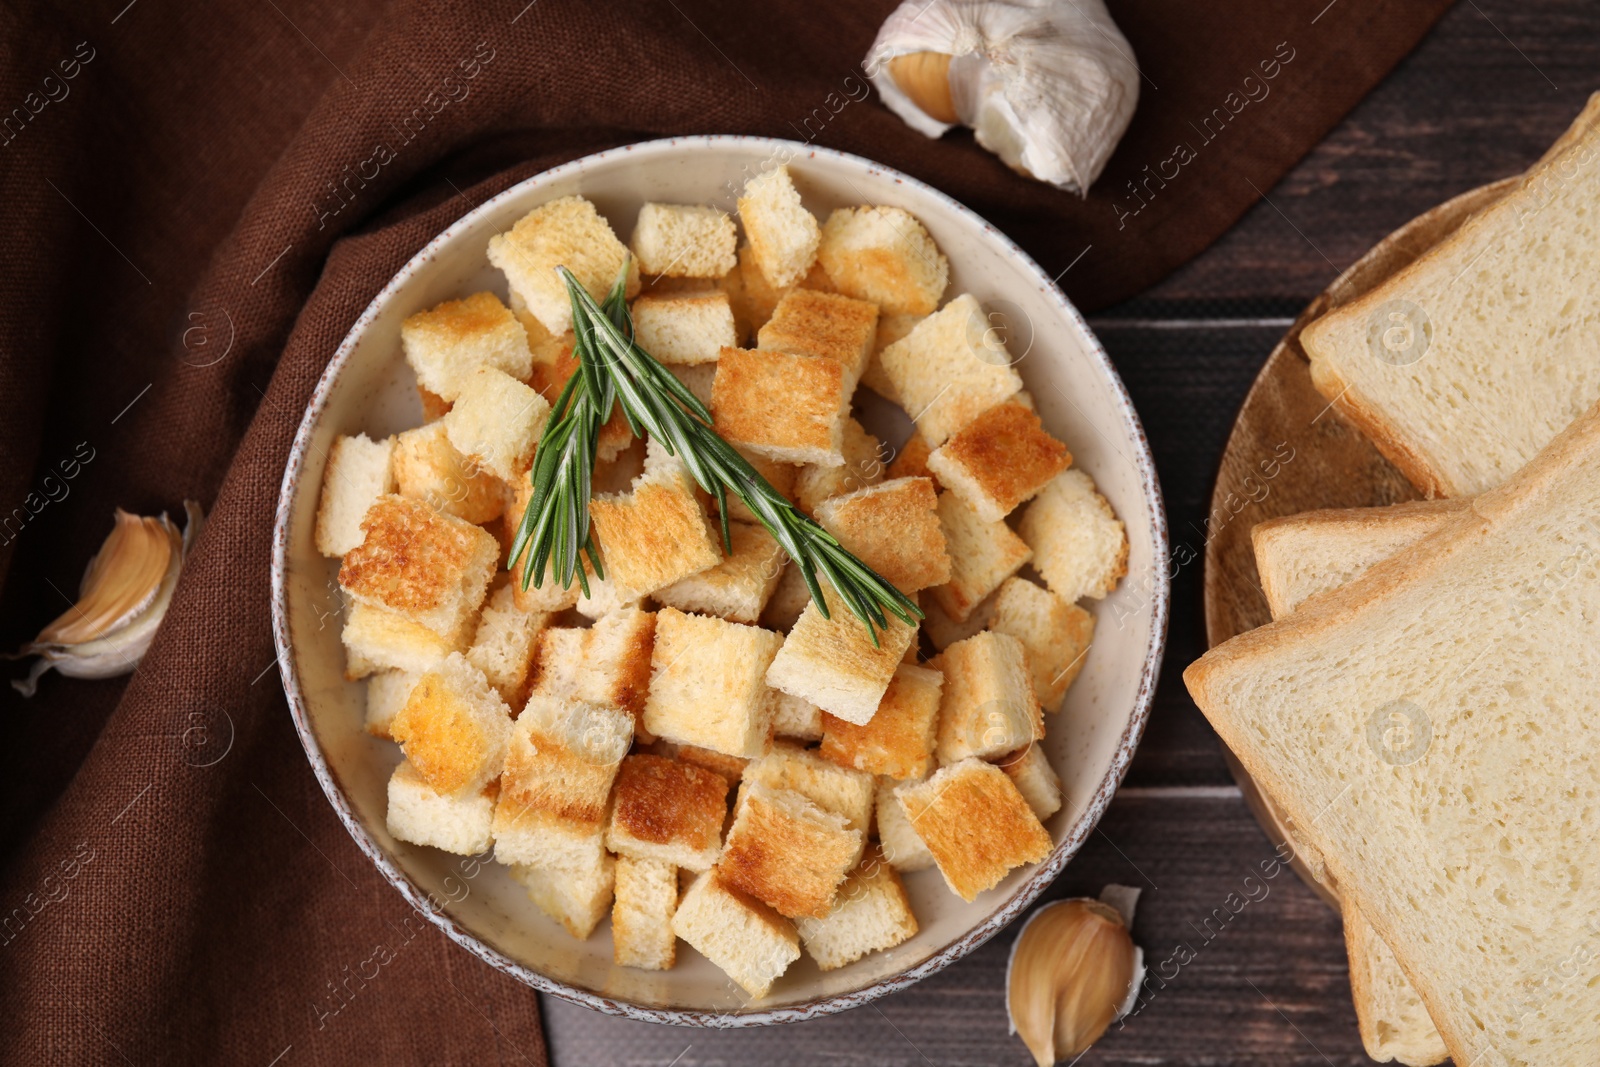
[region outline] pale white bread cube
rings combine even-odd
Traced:
[[[519,703],[527,684],[539,635],[551,619],[547,613],[529,613],[516,608],[513,585],[505,583],[493,592],[481,612],[473,641],[466,653],[468,661],[482,672],[489,683],[508,704]]]
[[[1095,618],[1090,612],[1024,579],[1011,577],[1001,586],[994,599],[990,629],[1016,638],[1023,645],[1036,696],[1044,709],[1053,712],[1059,709],[1062,698],[1083,667],[1094,634]]]
[[[644,597],[636,591],[622,587],[614,578],[596,579],[591,572],[589,579],[589,595],[584,595],[581,591],[575,606],[576,610],[589,619],[598,621],[608,615],[627,610],[642,610]]]
[[[1001,521],[1017,506],[1036,495],[1050,480],[1070,466],[1071,456],[1065,445],[1046,432],[1036,412],[1013,399],[983,412],[930,454],[926,463],[944,488],[962,499],[985,521]]]
[[[621,710],[535,692],[517,719],[508,744],[494,824],[497,861],[546,868],[581,870],[590,866],[600,851],[612,784],[633,737],[633,718]]]
[[[401,327],[401,347],[421,386],[448,404],[456,400],[468,377],[480,367],[493,367],[521,380],[530,374],[532,354],[527,333],[517,318],[493,293],[481,292],[459,300],[450,300],[406,318]]]
[[[859,864],[840,888],[832,910],[825,918],[797,917],[795,924],[806,950],[824,972],[840,968],[872,952],[891,948],[914,937],[919,927],[898,874],[875,846],[869,846]]]
[[[944,676],[937,670],[904,663],[897,668],[873,718],[862,726],[824,714],[822,743],[818,751],[826,759],[861,772],[899,779],[921,779],[932,773]]]
[[[722,348],[736,346],[738,339],[731,305],[726,292],[714,291],[705,293],[681,293],[661,296],[647,295],[639,297],[632,305],[635,339],[639,346],[665,366],[689,366],[713,363],[718,360]]]
[[[927,315],[936,309],[948,283],[950,265],[920,221],[901,208],[862,206],[834,209],[822,230],[818,258],[838,292],[879,305],[885,314]]]
[[[1032,550],[1034,565],[1051,589],[1068,602],[1085,597],[1099,600],[1112,591],[1127,572],[1129,547],[1124,527],[1089,476],[1080,470],[1067,470],[1053,479],[1023,513],[1017,531]]]
[[[590,502],[591,519],[606,571],[606,581],[614,584],[618,602],[625,604],[639,596],[647,595],[682,578],[717,565],[721,559],[692,480],[681,460],[652,439],[648,446],[644,472],[634,480],[629,493],[596,495]]]
[[[397,434],[393,462],[396,487],[399,495],[420,500],[437,510],[475,524],[486,523],[502,514],[506,503],[503,483],[478,461],[457,451],[450,442],[445,422],[441,420]]]
[[[838,361],[844,371],[844,393],[851,395],[873,351],[879,312],[876,304],[833,293],[797,288],[785,295],[776,306],[771,317],[758,331],[758,348]]]
[[[626,260],[629,264],[626,294],[630,298],[639,291],[638,265],[591,202],[579,196],[565,196],[540,206],[518,221],[511,230],[490,238],[487,250],[488,261],[505,274],[510,288],[552,335],[562,335],[572,327],[570,299],[565,283],[555,268],[565,266],[596,301],[602,300],[614,284]]]
[[[950,646],[934,662],[944,674],[936,752],[941,765],[950,765],[972,756],[989,759],[1025,747],[1045,736],[1042,710],[1034,693],[1023,644],[1014,637],[986,631]]]
[[[434,789],[411,762],[403,761],[395,770],[387,786],[386,824],[389,833],[397,840],[461,855],[479,855],[491,846],[491,827],[497,789],[494,782],[478,793],[463,795],[443,794]]]
[[[703,404],[708,408],[711,404],[716,370],[715,362],[689,365],[665,364],[665,369],[676,378]]]
[[[895,314],[880,312],[873,353],[858,382],[897,406],[901,403],[893,383],[883,369],[880,357],[883,348],[905,338],[927,315]]]
[[[786,633],[792,629],[811,600],[811,594],[798,565],[790,561],[785,564],[777,586],[763,611],[760,623],[769,629]]]
[[[931,854],[950,889],[969,902],[979,893],[996,885],[1012,868],[1046,859],[1052,848],[1052,839],[1011,779],[998,768],[973,757],[942,768],[924,783],[898,788],[895,795],[904,812]]]
[[[734,757],[760,756],[770,743],[771,707],[763,678],[784,640],[780,635],[760,628],[663,607],[658,613],[652,660],[652,675],[643,721],[650,733],[684,744],[700,746]]]
[[[930,445],[936,448],[979,415],[1017,393],[1023,387],[999,332],[994,329],[978,301],[970,294],[962,294],[918,324],[907,336],[883,349],[878,358],[900,402]]]
[[[751,895],[790,919],[802,914],[822,918],[830,911],[839,887],[861,856],[864,834],[850,826],[847,817],[820,806],[801,793],[745,781],[741,786],[733,818],[716,871],[721,882]]]
[[[964,621],[957,622],[944,612],[937,597],[929,596],[923,606],[925,615],[921,629],[929,638],[935,648],[941,651],[956,642],[972,636],[988,628],[993,616],[996,593],[979,602]]]
[[[872,718],[896,668],[915,639],[917,629],[886,613],[887,627],[877,631],[877,646],[867,627],[825,582],[819,582],[831,616],[824,619],[815,601],[807,605],[766,672],[766,684],[817,705],[829,713],[851,722],[866,723]]]
[[[510,709],[476,669],[459,653],[451,653],[434,669],[424,672],[390,725],[391,735],[405,753],[407,759],[434,790],[449,796],[476,796],[500,775],[505,765],[513,727]]]
[[[641,206],[630,245],[643,273],[674,278],[720,279],[736,266],[736,229],[733,219],[725,212],[713,207],[667,204],[650,202]]]
[[[951,581],[952,564],[937,508],[938,498],[932,482],[924,478],[894,479],[828,499],[817,505],[815,516],[819,524],[838,539],[842,547],[901,591],[908,593]]]
[[[509,289],[507,305],[525,331],[534,364],[548,364],[556,361],[564,346],[568,352],[572,341],[571,331],[563,336],[552,334],[532,312],[515,289]]]
[[[352,436],[338,435],[329,448],[315,530],[315,542],[318,551],[325,556],[341,557],[361,543],[364,535],[360,524],[370,507],[382,497],[395,491],[392,463],[395,442],[392,437],[373,441],[364,434]]]
[[[850,827],[860,833],[863,841],[870,830],[875,786],[874,777],[823,758],[816,752],[787,742],[774,742],[769,754],[752,761],[745,769],[743,781],[747,784],[790,790],[801,794],[826,810],[843,815]]]
[[[822,711],[816,705],[778,690],[769,688],[768,692],[772,707],[772,727],[775,737],[794,739],[804,741],[815,741],[823,738]]]
[[[541,632],[536,650],[532,682],[533,690],[551,696],[566,697],[627,712],[635,721],[635,735],[647,743],[651,738],[641,724],[649,687],[656,615],[633,607],[607,614],[587,628],[550,627]]]
[[[951,561],[951,576],[948,582],[931,590],[933,599],[953,621],[965,622],[981,602],[1035,556],[1027,542],[1002,521],[986,522],[952,493],[945,492],[938,495],[937,510],[941,528],[945,536]]]
[[[390,729],[394,717],[406,703],[420,675],[416,672],[392,669],[386,669],[372,673],[367,679],[365,726],[368,733],[376,737],[392,740]]]
[[[849,401],[844,367],[836,361],[772,351],[728,348],[721,351],[714,380],[711,408],[716,432],[729,442],[782,462],[831,466],[843,465],[843,436]]]
[[[814,516],[817,508],[824,500],[883,482],[886,469],[884,445],[853,418],[846,418],[841,441],[843,464],[831,466],[809,464],[799,468],[792,482],[793,499],[804,513]]]
[[[672,920],[672,931],[723,971],[752,997],[766,997],[773,983],[801,954],[798,935],[792,923],[765,905],[723,884],[714,870],[698,875],[682,896]]]
[[[547,915],[561,923],[568,933],[581,940],[587,939],[611,909],[616,870],[615,859],[602,851],[582,866],[570,868],[543,868],[521,865],[511,866],[511,876],[525,887],[531,900]]]
[[[625,757],[616,779],[612,809],[606,832],[606,845],[612,852],[636,858],[658,861],[689,870],[708,870],[720,856],[722,831],[727,814],[728,780],[714,771],[652,753],[636,753]]]
[[[450,443],[457,452],[475,460],[480,467],[505,482],[514,482],[527,475],[537,443],[550,413],[550,406],[542,396],[524,383],[494,368],[485,367],[477,370],[467,379],[451,410],[442,420]]]
[[[764,527],[741,522],[731,522],[729,528],[733,551],[716,564],[655,591],[652,597],[662,604],[684,611],[718,616],[736,622],[755,625],[777,585],[787,558],[781,546]]]
[[[414,621],[409,616],[352,601],[340,636],[346,652],[345,680],[355,681],[381,671],[400,671],[415,674],[434,668],[452,652],[464,651],[467,646],[465,639],[446,637]]]
[[[738,213],[761,273],[769,284],[779,288],[795,284],[806,275],[815,261],[821,236],[821,228],[816,219],[804,206],[786,165],[780,165],[748,179],[738,202]]]
[[[903,872],[921,871],[934,866],[934,859],[906,815],[895,794],[898,787],[920,785],[920,780],[904,782],[888,778],[879,778],[875,796],[876,833],[884,856],[891,865]]]
[[[1060,810],[1062,803],[1062,791],[1061,782],[1040,745],[1035,743],[1019,751],[1000,757],[996,762],[1011,779],[1036,816],[1041,822]]]
[[[674,966],[676,937],[672,928],[672,920],[678,905],[678,869],[669,863],[622,856],[617,858],[615,868],[615,897],[612,909],[613,960],[617,965],[652,970],[667,970]]]

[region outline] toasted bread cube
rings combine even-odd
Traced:
[[[872,718],[893,674],[915,638],[917,628],[887,614],[887,627],[877,632],[877,646],[867,628],[826,583],[820,583],[830,614],[824,619],[815,602],[808,603],[765,675],[768,685],[805,700],[842,719],[863,725]]]
[[[738,201],[738,211],[761,274],[771,286],[780,288],[794,284],[806,275],[814,263],[820,241],[821,229],[816,219],[804,207],[786,165],[779,165],[748,180]]]
[[[721,832],[726,817],[729,782],[718,773],[658,755],[643,753],[626,756],[617,775],[614,802],[605,842],[610,851],[637,859],[654,860],[697,872],[714,866],[721,851]]]
[[[669,455],[657,441],[649,441],[644,473],[634,480],[630,493],[595,496],[590,503],[590,514],[606,571],[606,581],[613,583],[620,603],[651,593],[682,578],[717,565],[722,559],[712,540],[712,533],[694,490],[694,484],[680,458]]]
[[[546,914],[559,922],[573,936],[581,940],[587,939],[611,908],[616,870],[614,858],[601,851],[580,868],[541,868],[519,865],[512,866],[511,876],[527,889],[529,898]]]
[[[483,600],[500,552],[494,537],[479,527],[441,513],[421,502],[401,496],[386,496],[371,508],[362,524],[366,539],[346,555],[339,572],[339,585],[356,604],[384,609],[428,629],[451,643],[458,642]],[[403,669],[405,663],[385,663]]]
[[[631,298],[639,289],[638,265],[591,202],[579,196],[566,196],[540,206],[518,221],[512,229],[489,239],[487,253],[489,261],[506,275],[510,288],[551,334],[561,335],[572,327],[569,294],[556,268],[564,265],[596,300],[602,300],[616,280],[625,261],[629,264],[626,295]]]
[[[903,811],[933,857],[950,888],[967,902],[996,884],[1014,867],[1043,860],[1052,850],[1052,840],[1011,779],[998,768],[973,757],[939,769],[926,783],[898,788],[896,794]]]
[[[750,761],[744,758],[731,756],[701,747],[682,744],[665,739],[656,741],[652,750],[659,755],[718,774],[731,785],[738,783],[742,778],[744,770]]]
[[[844,548],[904,593],[947,583],[952,577],[952,566],[937,508],[938,497],[931,482],[920,477],[888,481],[824,501],[817,507],[816,520],[839,540]]]
[[[557,348],[555,342],[562,340],[558,335],[552,334],[532,312],[515,289],[508,289],[507,305],[525,331],[534,363],[550,362]],[[565,339],[570,346],[570,330]]]
[[[936,448],[983,412],[1005,401],[1023,387],[999,334],[995,331],[975,297],[964,293],[917,325],[906,337],[882,350],[879,359],[901,402],[928,443]]]
[[[345,680],[356,681],[382,671],[403,671],[415,674],[434,668],[452,651],[465,651],[465,641],[445,637],[399,613],[352,602],[340,636],[346,652]]]
[[[879,356],[883,349],[907,336],[926,316],[907,314],[891,314],[880,311],[873,352],[861,376],[860,383],[892,403],[899,405],[901,401],[893,383],[884,371]]]
[[[853,392],[873,351],[879,312],[875,304],[836,294],[796,288],[785,295],[775,308],[771,317],[758,331],[758,348],[836,360],[844,369],[844,391],[847,396]]]
[[[770,318],[781,299],[796,287],[822,292],[835,292],[820,264],[814,263],[810,271],[793,286],[774,287],[768,282],[758,266],[753,249],[746,242],[738,251],[738,268],[719,282],[719,287],[727,291],[733,304],[736,326],[742,337],[753,338]]]
[[[946,491],[938,496],[937,511],[951,560],[951,576],[948,582],[931,590],[933,598],[949,617],[956,622],[965,622],[980,603],[1034,556],[1030,546],[1003,522],[986,522],[956,496]]]
[[[724,884],[753,896],[788,918],[804,915],[823,918],[831,908],[839,887],[860,856],[864,834],[850,826],[845,816],[823,808],[800,793],[747,782],[740,788],[740,796],[716,872]]]
[[[774,736],[809,741],[819,740],[823,737],[822,710],[810,702],[775,689],[769,689],[769,697],[772,703],[772,727]]]
[[[1000,521],[1020,504],[1036,495],[1053,477],[1067,469],[1072,460],[1067,447],[1044,430],[1037,413],[1019,403],[1010,400],[985,411],[931,453],[926,464],[938,476],[941,485],[963,500],[984,521]]]
[[[581,870],[592,866],[600,851],[612,784],[633,737],[633,719],[624,711],[536,692],[531,695],[510,736],[494,823],[497,861],[549,869]]]
[[[763,904],[726,885],[713,870],[698,875],[684,893],[672,920],[672,931],[727,974],[752,997],[765,997],[776,979],[802,954],[793,924]]]
[[[840,968],[872,952],[891,948],[908,940],[918,932],[919,927],[898,874],[875,847],[869,846],[859,865],[853,870],[840,890],[833,908],[825,918],[798,917],[794,923],[806,949],[824,972]]]
[[[777,461],[744,447],[736,447],[736,451],[781,495],[792,501],[796,500],[797,479],[803,468],[790,463]],[[760,520],[737,495],[730,492],[726,497],[730,519],[748,523],[758,524]],[[721,527],[715,501],[709,494],[705,494],[708,515],[712,518],[713,527]],[[705,398],[709,408],[709,392]],[[848,443],[848,429],[845,439]],[[713,379],[716,371],[712,368]]]
[[[386,820],[388,832],[397,840],[463,855],[477,855],[490,848],[492,818],[498,788],[492,782],[481,792],[464,795],[448,795],[435,790],[410,761],[402,761],[388,782]]]
[[[635,735],[650,741],[640,725],[649,688],[656,615],[633,607],[607,615],[588,628],[547,628],[539,637],[533,683],[534,690],[549,696],[570,698],[627,712],[635,721]]]
[[[1026,748],[1002,757],[996,762],[1011,779],[1036,816],[1041,822],[1060,810],[1062,803],[1061,781],[1039,744],[1031,744]]]
[[[684,744],[700,746],[731,756],[752,757],[761,755],[769,744],[771,707],[763,677],[782,643],[782,636],[760,628],[663,607],[658,613],[650,686],[643,723],[651,733]]]
[[[477,669],[459,653],[450,653],[436,668],[423,674],[390,725],[391,737],[399,743],[408,760],[433,789],[448,796],[475,796],[502,773],[513,728],[510,710]]]
[[[902,783],[894,779],[879,778],[875,799],[876,832],[883,854],[888,862],[899,871],[910,872],[924,870],[934,866],[934,859],[907,817],[896,796],[897,788],[919,785],[920,781]]]
[[[676,936],[672,929],[672,920],[678,905],[678,871],[671,863],[621,856],[615,862],[615,900],[612,910],[612,928],[614,960],[617,965],[653,970],[667,970],[674,966]]]
[[[949,765],[972,756],[983,758],[997,757],[1044,738],[1043,713],[1034,692],[1023,645],[1015,637],[986,631],[948,647],[936,660],[945,676],[938,725],[937,755],[941,765]]]
[[[729,531],[734,552],[715,565],[656,591],[652,596],[660,603],[685,611],[719,616],[732,621],[755,624],[778,583],[786,557],[780,545],[763,527],[732,521]]]
[[[632,249],[642,271],[648,274],[678,278],[721,278],[734,268],[737,235],[734,222],[727,213],[712,207],[646,203],[641,207],[631,241]]]
[[[371,674],[367,681],[365,728],[370,735],[392,741],[390,729],[395,716],[406,703],[420,675],[414,672],[392,669],[387,669]]]
[[[1095,620],[1090,612],[1024,579],[1013,578],[1006,581],[995,596],[990,629],[1015,637],[1024,647],[1035,693],[1042,707],[1051,712],[1058,710],[1065,692],[1081,670],[1093,637]]]
[[[1023,514],[1017,530],[1033,552],[1035,565],[1051,590],[1069,602],[1085,597],[1099,600],[1112,591],[1127,572],[1129,546],[1124,527],[1088,475],[1078,470],[1067,470],[1051,481]]]
[[[816,752],[785,742],[776,742],[768,754],[751,762],[745,769],[744,780],[746,784],[797,792],[824,809],[844,816],[850,828],[858,832],[864,841],[870,829],[875,785],[874,777],[823,758]]]
[[[939,671],[907,664],[899,665],[871,721],[861,726],[825,714],[823,718],[823,741],[818,753],[825,758],[858,771],[900,779],[920,779],[932,773],[943,677]]]
[[[761,620],[763,626],[776,631],[788,632],[792,629],[811,600],[811,593],[798,566],[790,561],[784,566],[778,585],[763,612]]]
[[[406,359],[415,372],[421,386],[447,404],[455,401],[470,375],[480,367],[493,367],[521,380],[529,375],[532,359],[528,335],[516,317],[493,293],[481,292],[463,299],[449,301],[404,319],[401,329],[401,344]]]
[[[516,607],[513,587],[507,582],[492,593],[481,614],[473,641],[466,654],[468,661],[482,672],[489,683],[509,705],[519,703],[527,684],[539,634],[549,622],[549,614],[524,612]]]
[[[842,465],[828,466],[809,464],[799,469],[793,484],[795,501],[806,514],[815,516],[817,505],[830,498],[878,484],[884,479],[883,444],[862,427],[854,418],[846,418],[840,449],[845,460]]]
[[[641,296],[632,304],[635,339],[642,348],[665,366],[690,366],[717,362],[722,348],[737,345],[738,338],[730,302],[726,292],[714,291],[706,293],[677,294],[666,296]]]
[[[935,310],[948,283],[949,264],[919,220],[901,208],[864,206],[834,209],[823,228],[818,258],[839,292],[880,305],[885,314],[927,315]]]
[[[361,543],[364,535],[360,524],[370,507],[382,497],[393,493],[395,484],[392,466],[395,440],[388,437],[374,442],[361,433],[353,437],[338,435],[329,449],[315,529],[315,542],[318,551],[325,556],[341,557]]]
[[[688,366],[667,364],[664,368],[676,378],[703,404],[709,409],[711,403],[716,369],[715,362]],[[735,501],[730,500],[730,505]]]
[[[624,588],[613,580],[598,580],[591,574],[589,578],[590,594],[585,596],[581,592],[575,607],[579,613],[592,620],[598,620],[617,612],[643,609],[643,596]]]
[[[457,451],[450,442],[446,425],[440,421],[397,434],[393,465],[399,495],[424,501],[431,507],[474,524],[486,523],[502,514],[506,503],[502,485],[491,472],[476,460]]]
[[[978,603],[965,621],[958,622],[950,618],[939,605],[937,598],[929,597],[923,608],[925,615],[922,628],[936,649],[942,651],[950,645],[974,635],[988,628],[993,615],[995,601],[998,594],[993,594]]]
[[[914,431],[891,461],[889,465],[888,474],[890,478],[913,477],[929,477],[938,486],[937,476],[929,469],[927,461],[932,451],[925,438],[918,431]]]
[[[781,462],[836,466],[843,463],[843,431],[848,403],[843,366],[831,360],[769,351],[728,348],[722,351],[713,385],[712,410],[716,432],[726,440]]]
[[[549,414],[550,406],[540,394],[522,382],[494,368],[483,367],[469,375],[451,410],[442,420],[450,444],[461,455],[471,457],[479,467],[505,482],[514,482],[525,475],[530,467],[534,451]]]

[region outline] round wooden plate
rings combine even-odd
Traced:
[[[1315,318],[1371,290],[1454,232],[1468,216],[1494,202],[1520,180],[1520,175],[1466,192],[1413,220],[1383,240],[1335,280],[1303,310],[1270,355],[1242,405],[1224,451],[1206,525],[1204,601],[1208,645],[1212,646],[1271,620],[1260,586],[1249,532],[1256,522],[1320,508],[1378,506],[1418,499],[1417,491],[1342,414],[1313,388],[1308,359],[1300,344],[1300,331]],[[1292,827],[1224,745],[1224,756],[1252,811],[1275,845],[1290,839]],[[1337,897],[1302,862],[1297,852],[1291,863],[1303,880],[1337,910]]]

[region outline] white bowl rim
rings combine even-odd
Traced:
[[[277,662],[296,731],[325,795],[354,841],[415,910],[426,916],[452,940],[493,967],[540,991],[607,1014],[648,1022],[715,1028],[741,1028],[807,1020],[861,1006],[906,988],[954,963],[992,938],[1020,914],[1054,881],[1098,824],[1127,770],[1147,723],[1165,648],[1170,596],[1168,528],[1156,468],[1146,435],[1119,373],[1080,312],[1028,253],[971,209],[931,185],[860,155],[784,139],[751,135],[713,134],[680,136],[633,143],[582,156],[515,183],[457,219],[420,249],[368,304],[339,345],[320,379],[292,444],[275,516],[271,568],[271,611]],[[680,150],[686,145],[729,145],[767,150],[770,158],[824,157],[876,171],[933,198],[992,237],[1030,273],[1079,333],[1078,340],[1113,388],[1122,420],[1135,446],[1133,457],[1151,519],[1151,629],[1133,709],[1110,766],[1090,801],[1063,840],[1003,905],[972,929],[923,961],[852,992],[785,1007],[724,1012],[655,1008],[585,990],[548,977],[486,945],[433,903],[366,831],[335,780],[313,732],[289,641],[286,582],[289,515],[312,435],[341,372],[357,342],[394,294],[457,233],[507,200],[574,171],[619,158]]]

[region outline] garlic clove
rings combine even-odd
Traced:
[[[952,96],[949,73],[953,56],[938,52],[913,52],[895,56],[889,63],[889,73],[895,83],[917,107],[939,122],[952,125],[958,122],[959,118]]]
[[[1040,1067],[1076,1057],[1089,1048],[1126,1009],[1137,976],[1142,978],[1142,954],[1132,942],[1123,913],[1114,905],[1085,897],[1054,902],[1036,910],[1018,934],[1007,969],[1007,1005],[1012,1031],[1020,1036]]]

